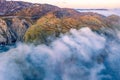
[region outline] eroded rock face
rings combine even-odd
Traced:
[[[11,19],[0,19],[0,43],[5,44],[11,44],[16,42],[17,41],[22,41],[23,39],[23,37],[26,31],[31,24],[26,21],[25,19],[13,18]]]
[[[0,43],[11,43],[11,37],[12,37],[11,33],[10,33],[6,23],[4,20],[0,19]]]
[[[21,20],[18,18],[13,18],[12,20],[12,24],[10,25],[11,29],[11,30],[14,34],[16,36],[16,40],[19,41],[23,41],[23,37],[26,31],[29,27],[31,24],[24,19],[21,19]]]

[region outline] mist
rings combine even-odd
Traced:
[[[111,39],[105,35],[94,32],[90,29],[87,27],[83,28],[79,29],[81,30],[71,29],[69,33],[63,34],[61,34],[60,38],[59,38],[55,40],[48,46],[43,44],[35,46],[31,44],[19,43],[18,42],[17,47],[13,48],[6,52],[1,53],[0,56],[0,80],[119,80],[120,72],[120,61],[119,63],[120,57],[120,50],[119,39],[117,42],[116,39],[120,36],[115,36],[117,38],[112,39]]]
[[[120,9],[110,9],[106,10],[78,10],[76,11],[83,12],[92,12],[104,15],[105,16],[117,15],[120,16]]]

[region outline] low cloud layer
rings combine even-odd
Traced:
[[[106,37],[102,35],[98,35],[97,33],[93,32],[88,28],[83,28],[79,30],[71,29],[71,31],[70,32],[65,34],[60,36],[62,37],[54,41],[48,46],[44,45],[40,45],[36,46],[25,44],[18,44],[18,46],[6,52],[0,54],[0,80],[107,80],[115,80],[119,80],[119,63],[119,53],[120,53],[119,49],[120,47],[117,42],[113,41],[113,43],[109,43],[110,47],[106,47],[108,44]]]

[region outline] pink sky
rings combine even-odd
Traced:
[[[20,1],[24,1],[36,3],[46,3],[55,5],[61,7],[76,8],[120,8],[120,0],[18,0]]]

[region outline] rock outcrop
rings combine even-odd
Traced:
[[[30,23],[24,19],[14,18],[11,19],[9,18],[2,19],[1,17],[0,22],[0,44],[10,44],[14,43],[18,41],[23,41],[23,37],[26,31],[29,27],[31,24],[32,23]]]
[[[8,31],[7,25],[5,21],[1,19],[0,20],[0,42],[2,43],[6,42],[8,37],[10,36],[8,36],[10,33]],[[6,37],[6,38],[5,39],[5,37]]]

